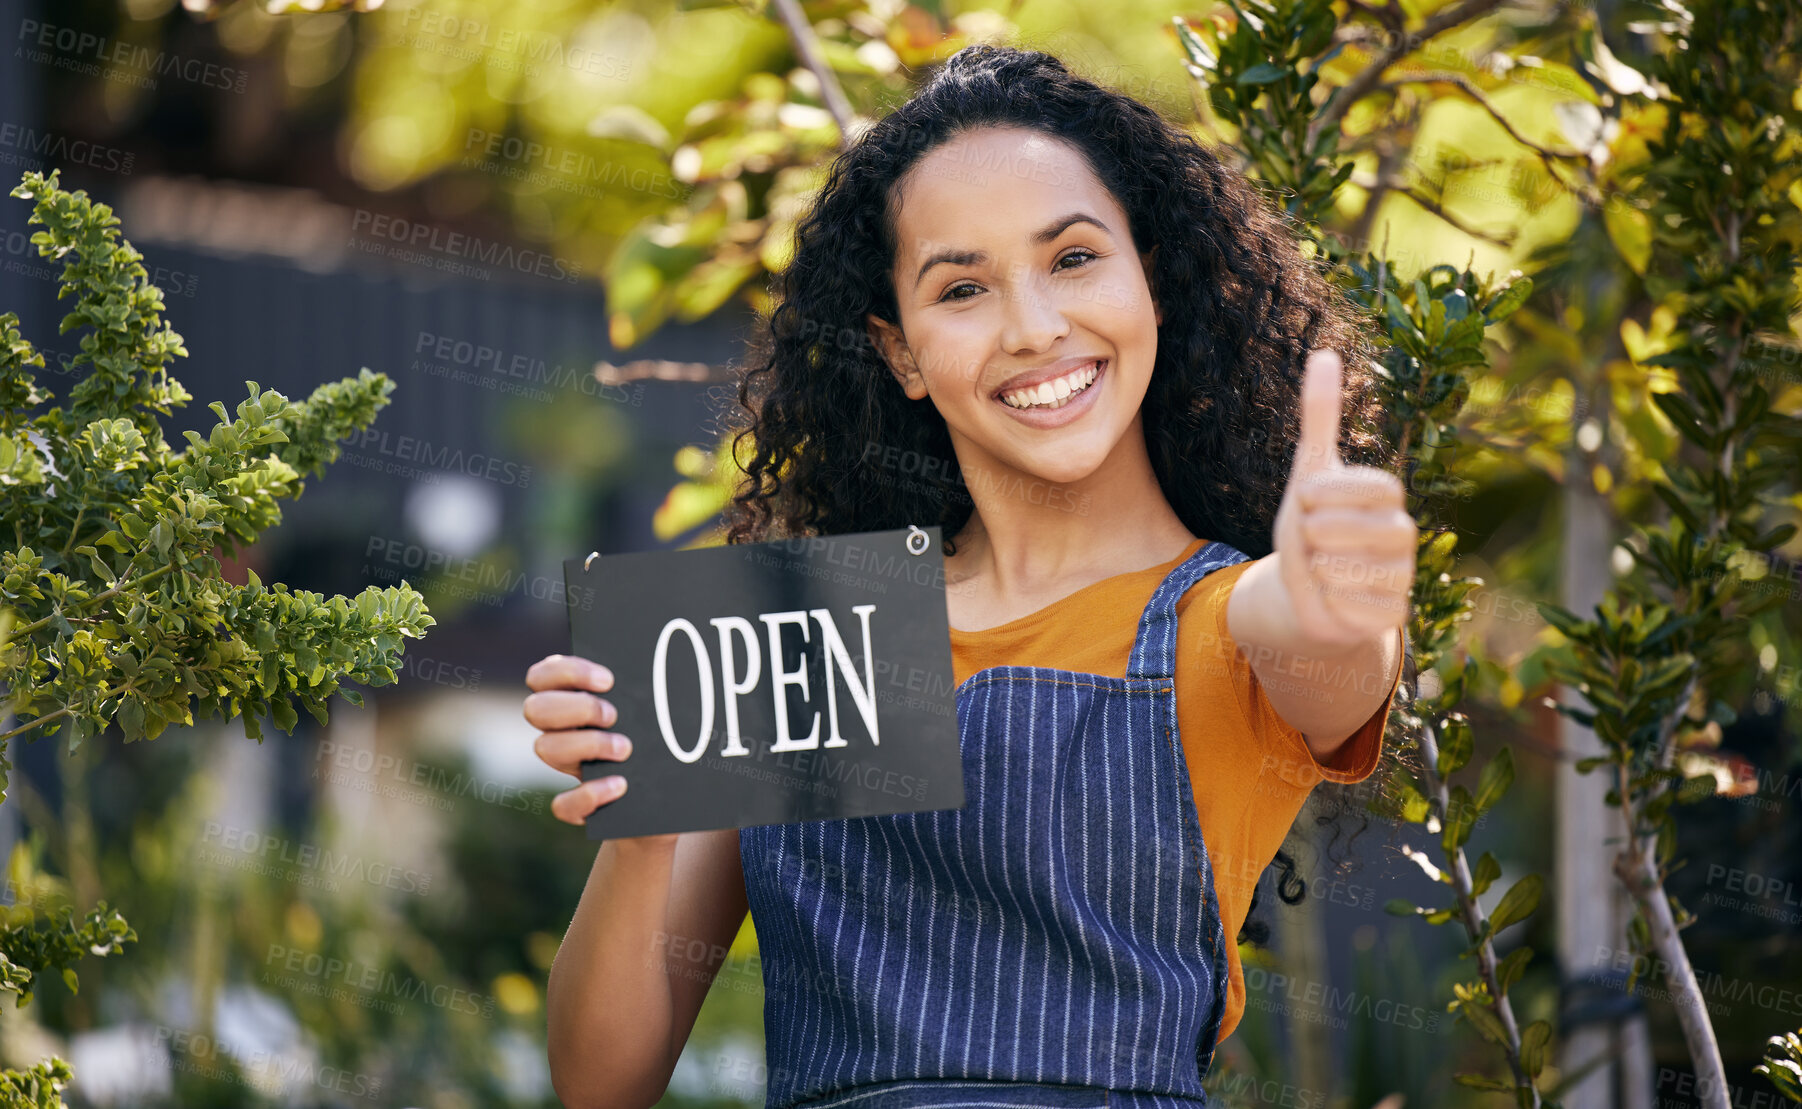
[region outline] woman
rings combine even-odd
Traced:
[[[749,907],[762,953],[771,1109],[924,1105],[1201,1105],[1212,1054],[1245,1005],[1234,936],[1257,883],[1314,783],[1361,780],[1374,768],[1401,658],[1417,535],[1386,447],[1340,418],[1373,415],[1366,339],[1249,185],[1144,105],[1075,77],[1046,54],[977,45],[959,52],[908,102],[842,152],[807,218],[740,396],[755,449],[731,510],[728,542],[942,524],[966,797],[964,809],[606,842],[551,973],[549,1001],[553,1079],[567,1105],[649,1105],[662,1093],[713,975]],[[604,665],[553,655],[527,673],[540,757],[574,776],[582,759],[624,759]],[[572,824],[621,794],[623,782],[602,778],[558,796],[552,812]]]

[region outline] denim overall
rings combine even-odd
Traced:
[[[1248,558],[1227,544],[1210,541],[1168,574],[1143,610],[1125,678],[1026,666],[996,666],[971,674],[956,690],[966,804],[964,809],[747,827],[740,831],[741,863],[763,965],[767,1062],[766,1109],[898,1109],[915,1106],[1197,1107],[1208,1102],[1202,1084],[1213,1057],[1226,998],[1227,943],[1177,727],[1174,681],[1178,598],[1205,574]]]

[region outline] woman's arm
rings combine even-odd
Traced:
[[[747,906],[736,829],[677,835],[673,846],[663,836],[608,840],[601,845],[574,916],[554,959],[547,988],[548,1050],[553,1086],[561,1102],[572,1109],[644,1109],[661,1099],[713,979],[745,917]]]
[[[1362,643],[1346,647],[1312,641],[1300,628],[1281,580],[1280,555],[1273,553],[1249,566],[1234,583],[1227,607],[1228,631],[1248,660],[1273,709],[1287,722],[1301,732],[1316,760],[1326,764],[1387,700],[1401,664],[1402,644],[1399,630],[1387,630]]]
[[[1345,465],[1338,453],[1342,395],[1342,367],[1336,353],[1316,350],[1309,357],[1300,397],[1298,442],[1292,469],[1273,527],[1273,552],[1246,569],[1234,584],[1227,608],[1228,631],[1246,654],[1275,711],[1304,735],[1317,760],[1327,761],[1382,705],[1399,671],[1419,536],[1399,477],[1377,467]]]

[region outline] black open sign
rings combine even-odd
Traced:
[[[633,753],[625,762],[587,761],[580,767],[584,780],[620,773],[631,788],[587,818],[588,839],[611,838],[962,807],[964,796],[939,528],[933,526],[666,552],[590,556],[564,561],[567,596],[593,598],[588,606],[569,605],[572,653],[605,664],[616,677],[608,698],[620,712],[614,730],[633,739]]]

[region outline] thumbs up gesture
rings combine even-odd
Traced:
[[[1293,466],[1274,525],[1273,544],[1281,582],[1291,602],[1298,631],[1326,648],[1352,648],[1405,624],[1416,565],[1417,526],[1406,508],[1404,485],[1397,476],[1377,467],[1345,465],[1337,452],[1342,410],[1342,363],[1336,352],[1322,349],[1310,353],[1301,390],[1299,439]]]

